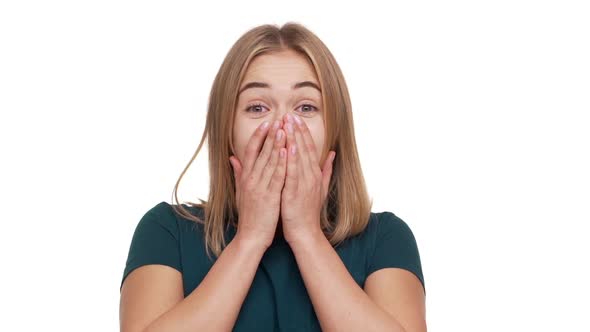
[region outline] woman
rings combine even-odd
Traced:
[[[356,147],[350,101],[344,78],[330,51],[312,32],[297,23],[288,23],[281,27],[262,25],[245,33],[230,50],[215,79],[212,89],[204,134],[195,154],[180,176],[173,192],[176,204],[161,202],[148,211],[139,222],[133,236],[121,285],[120,320],[122,331],[361,331],[426,331],[424,280],[416,241],[408,225],[391,212],[371,213],[372,202],[367,193]],[[206,137],[209,144],[210,189],[209,200],[196,204],[178,204],[177,190],[180,180],[202,147]]]

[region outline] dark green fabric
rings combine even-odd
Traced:
[[[243,303],[233,331],[321,331],[320,326],[292,251],[283,238],[278,238],[265,252],[248,293]],[[204,278],[215,261],[215,257],[209,259],[205,251],[202,225],[177,216],[168,202],[161,202],[146,212],[137,225],[132,238],[120,288],[128,274],[138,267],[149,264],[163,264],[176,269],[183,274],[184,297],[188,296]],[[414,235],[407,224],[393,213],[386,211],[371,214],[368,226],[362,233],[348,239],[338,246],[335,249],[355,281],[362,289],[368,274],[383,268],[394,267],[405,269],[413,273],[419,279],[425,291],[425,286],[417,244]],[[203,210],[183,205],[196,216],[203,217]],[[235,234],[235,229],[231,226],[226,233],[228,244]]]

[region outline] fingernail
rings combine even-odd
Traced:
[[[291,122],[289,122],[285,125],[287,126],[287,131],[288,129],[289,133],[293,133],[293,126]]]
[[[296,151],[296,145],[293,145],[291,148],[291,154],[294,155],[295,155]]]
[[[267,121],[263,122],[263,123],[261,127],[261,129],[265,129],[269,126],[269,122]]]
[[[302,120],[298,117],[300,116],[294,115],[293,116],[293,117],[298,124],[300,125],[302,124]]]
[[[282,137],[282,131],[278,130],[280,131],[277,131],[276,136],[276,137],[279,141]]]
[[[291,123],[293,122],[293,118],[291,114],[288,113],[287,116],[287,120],[290,124]]]
[[[277,130],[279,128],[280,122],[277,120],[275,121],[273,126],[274,130]]]

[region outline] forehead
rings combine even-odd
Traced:
[[[273,86],[280,85],[290,86],[293,82],[298,81],[310,80],[319,83],[313,67],[307,58],[303,55],[291,50],[285,50],[283,51],[258,55],[252,61],[248,67],[244,78],[244,82],[253,81],[269,81]]]

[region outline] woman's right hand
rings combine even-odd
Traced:
[[[265,129],[261,126],[257,128],[247,144],[243,165],[234,155],[230,156],[230,162],[233,168],[236,188],[236,201],[238,213],[238,229],[235,236],[245,240],[257,242],[268,248],[273,241],[280,214],[281,194],[285,180],[286,164],[285,132],[281,128],[281,121],[277,120]],[[259,147],[264,143],[261,151]],[[281,137],[277,138],[278,133]]]

